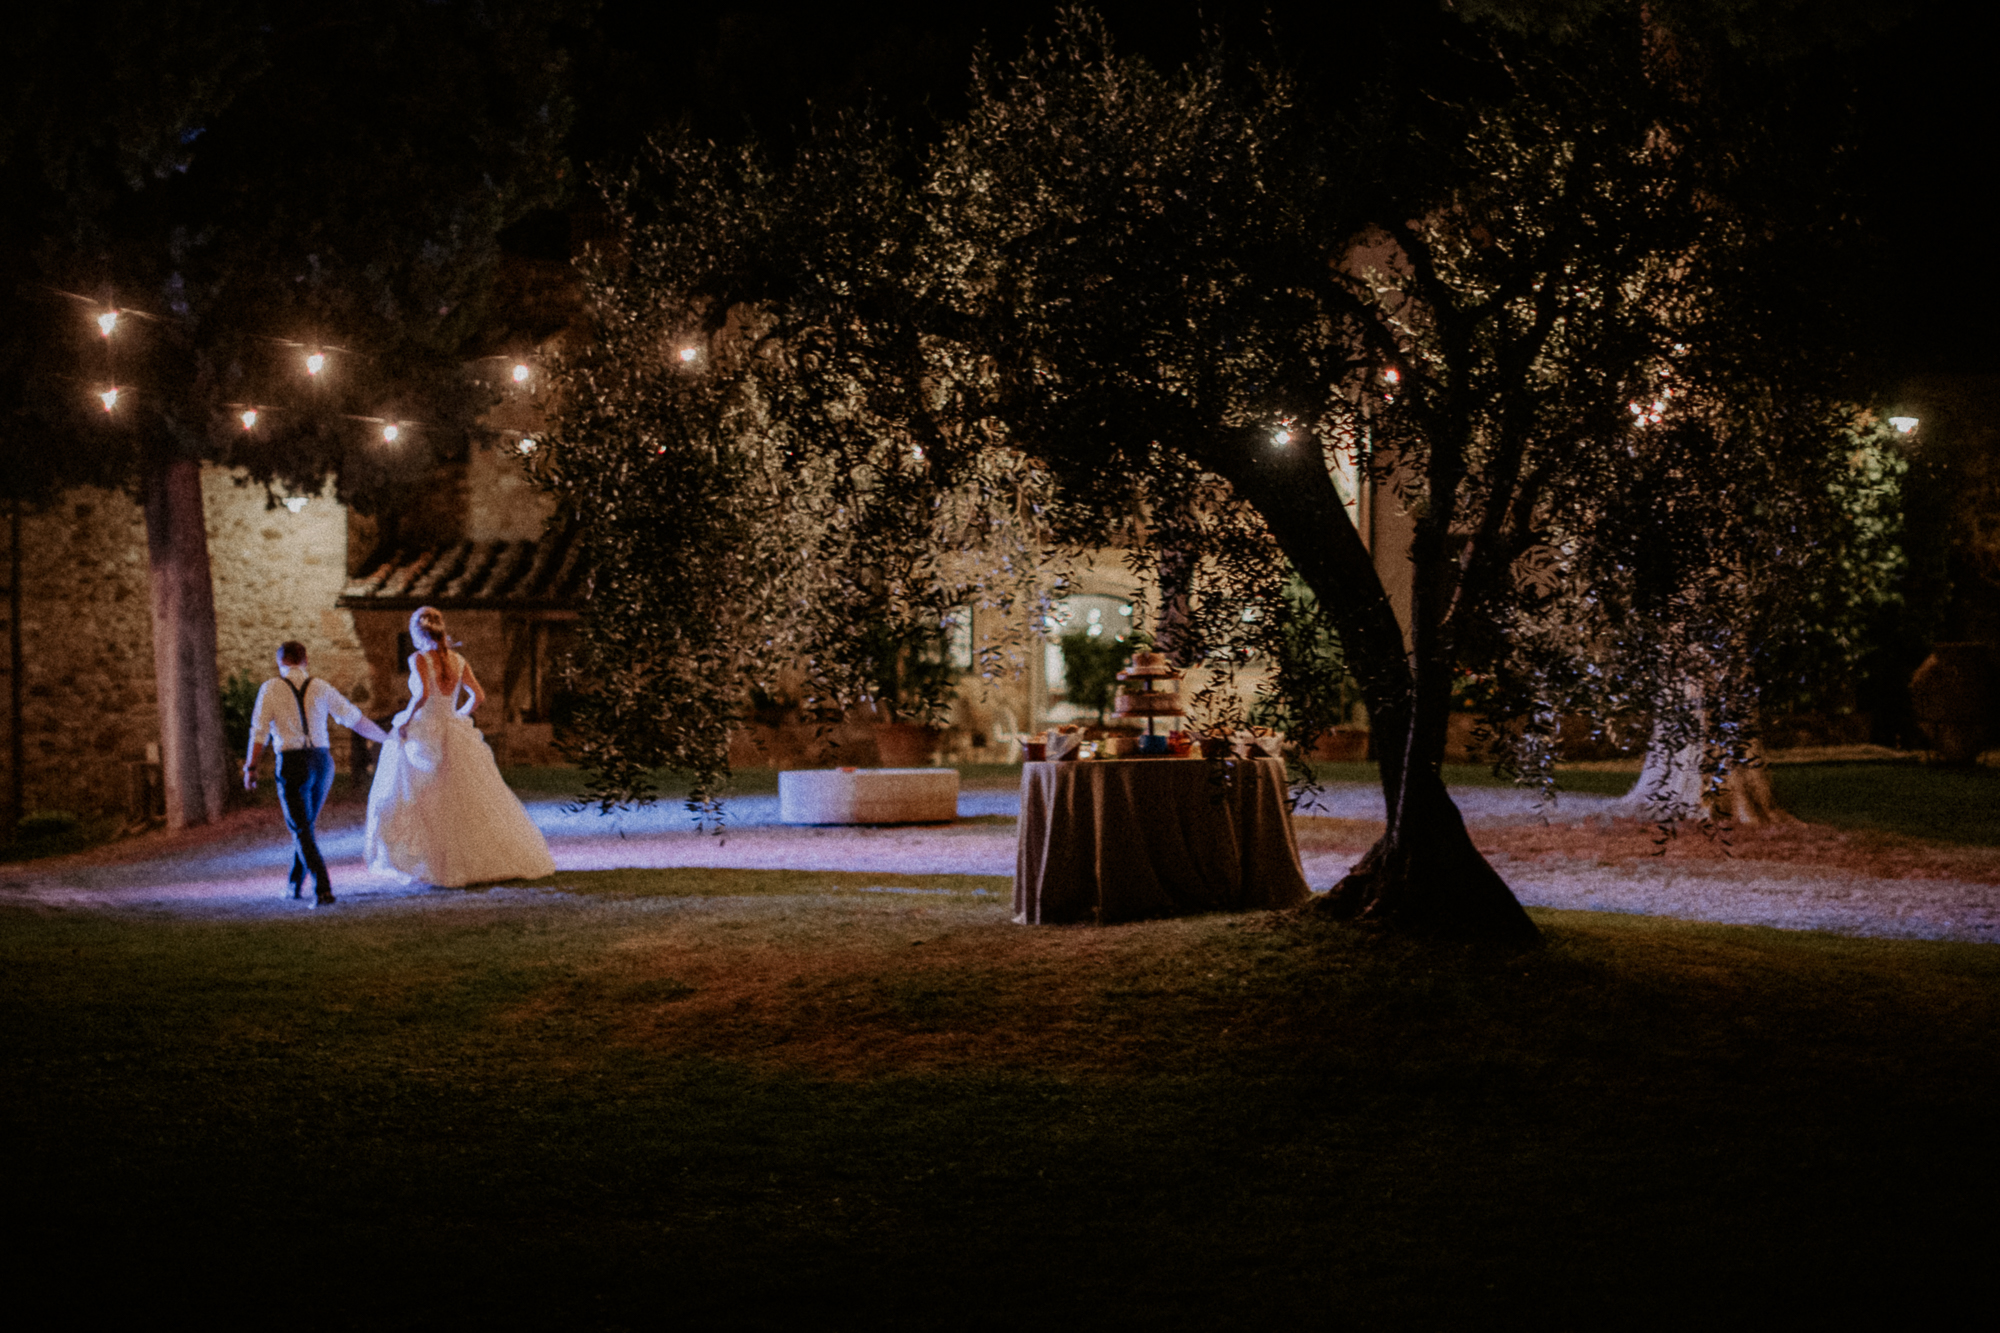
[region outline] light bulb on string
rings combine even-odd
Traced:
[[[118,321],[118,314],[117,310],[111,310],[97,317],[97,324],[103,337],[109,339]]]
[[[382,439],[388,443],[394,443],[400,435],[400,429],[398,425],[391,423],[385,425],[382,430]]]
[[[120,393],[118,389],[114,387],[98,395],[106,413],[112,412]]]
[[[524,363],[516,363],[512,369],[512,377],[514,382],[518,384],[525,383],[530,376],[530,368]]]
[[[306,368],[309,375],[318,375],[324,366],[326,358],[323,353],[315,352],[308,355],[305,361]]]
[[[259,415],[256,409],[249,409],[242,412],[239,418],[245,431],[254,430]]]

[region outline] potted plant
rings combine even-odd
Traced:
[[[884,767],[924,767],[934,762],[944,731],[932,722],[957,683],[959,673],[948,660],[944,632],[938,627],[881,623],[873,627],[862,641],[861,671],[873,684],[871,702],[877,717],[874,728],[879,764]]]

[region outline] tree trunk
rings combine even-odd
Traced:
[[[1418,651],[1410,652],[1375,563],[1346,512],[1320,451],[1299,449],[1279,462],[1223,472],[1239,492],[1255,504],[1295,569],[1331,615],[1372,716],[1388,825],[1380,840],[1312,910],[1346,920],[1371,921],[1421,934],[1523,945],[1539,942],[1540,933],[1505,883],[1474,845],[1440,775],[1448,721],[1452,662],[1441,651],[1423,652],[1436,636],[1417,633]],[[1411,613],[1420,619],[1431,607],[1418,598]]]
[[[1664,723],[1655,722],[1639,778],[1617,807],[1620,812],[1653,822],[1676,822],[1699,815],[1705,807],[1705,778],[1701,766],[1707,748],[1701,743],[1675,745]]]
[[[1406,743],[1378,748],[1387,813],[1387,831],[1318,904],[1318,910],[1337,919],[1380,923],[1412,933],[1438,937],[1482,940],[1526,946],[1540,942],[1540,933],[1510,889],[1474,845],[1439,771],[1443,727],[1402,726],[1396,729]],[[1436,730],[1435,745],[1422,738]]]
[[[1748,754],[1749,763],[1731,768],[1717,791],[1710,791],[1703,761],[1712,752],[1704,741],[1675,746],[1661,724],[1656,724],[1638,781],[1618,805],[1620,812],[1657,822],[1673,822],[1703,816],[1743,825],[1782,824],[1799,822],[1779,806],[1772,791],[1761,741],[1752,741]]]
[[[1732,769],[1726,777],[1722,789],[1711,801],[1711,810],[1737,825],[1792,824],[1800,821],[1778,805],[1772,790],[1761,741],[1752,741],[1749,754],[1750,764]]]
[[[225,760],[218,677],[215,605],[197,463],[182,458],[150,470],[145,480],[144,512],[146,520],[157,699],[160,715],[160,747],[167,825],[175,829],[219,820],[223,810]]]

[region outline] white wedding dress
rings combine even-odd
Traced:
[[[556,869],[545,839],[501,777],[489,746],[469,718],[454,710],[468,671],[463,658],[447,649],[439,662],[430,653],[413,653],[409,664],[422,692],[397,718],[390,739],[382,746],[368,802],[364,849],[369,870],[411,881],[446,887],[549,875]]]

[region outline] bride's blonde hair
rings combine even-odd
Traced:
[[[429,651],[451,645],[452,641],[447,637],[443,612],[434,607],[421,606],[412,613],[409,623],[409,631],[412,642],[421,651]]]

